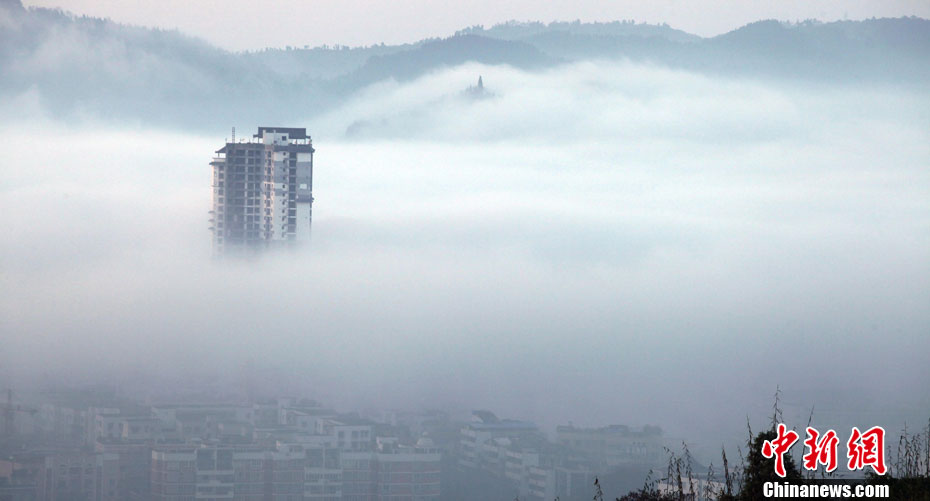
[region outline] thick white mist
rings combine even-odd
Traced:
[[[763,419],[780,384],[791,414],[822,404],[829,427],[882,424],[893,430],[928,413],[930,301],[930,108],[926,97],[891,88],[816,88],[719,79],[636,65],[586,63],[539,73],[466,65],[406,83],[379,83],[333,114],[289,126],[309,125],[317,146],[313,235],[310,248],[243,261],[213,262],[209,249],[210,157],[227,132],[219,123],[216,137],[35,122],[3,126],[0,259],[3,268],[0,376],[24,383],[59,377],[177,385],[242,384],[304,392],[341,406],[480,407],[549,424],[653,423],[711,448],[742,433],[745,417]],[[480,75],[494,97],[473,102],[459,93]],[[345,137],[352,123],[363,133]]]

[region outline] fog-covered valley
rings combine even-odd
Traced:
[[[708,458],[745,438],[745,423],[767,424],[776,387],[787,417],[800,426],[814,407],[814,422],[833,427],[884,425],[891,431],[930,415],[930,259],[930,98],[927,91],[928,20],[904,19],[830,25],[763,25],[707,40],[662,26],[528,25],[466,30],[457,37],[406,46],[229,53],[185,36],[38,10],[10,13],[3,16],[0,176],[2,289],[0,337],[0,379],[18,388],[109,382],[140,393],[181,386],[230,392],[249,384],[263,391],[307,395],[341,407],[488,409],[550,428],[570,421],[583,426],[658,424]],[[268,124],[309,128],[315,149],[313,236],[309,246],[238,260],[214,260],[210,249],[211,158],[235,125],[241,138]],[[853,59],[822,66],[837,47],[812,38],[870,36]],[[757,49],[786,35],[824,50],[802,59],[803,46],[766,59]],[[51,37],[30,42],[20,23],[39,23]],[[577,45],[545,41],[570,36]]]

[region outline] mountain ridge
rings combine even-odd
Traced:
[[[200,127],[219,121],[287,120],[292,117],[267,110],[300,111],[302,118],[333,108],[363,88],[383,80],[407,81],[440,69],[471,62],[512,67],[532,71],[584,60],[605,59],[640,61],[694,72],[753,78],[817,81],[839,84],[867,81],[927,87],[930,83],[930,21],[914,17],[851,21],[786,23],[772,20],[757,21],[715,37],[703,38],[667,26],[620,21],[605,23],[553,22],[502,23],[487,29],[477,26],[463,29],[448,37],[427,39],[408,44],[355,47],[267,49],[233,53],[181,32],[121,24],[105,19],[74,15],[57,9],[25,8],[19,0],[5,0],[0,7],[0,95],[9,98],[32,92],[52,116],[65,117],[89,113],[106,118],[153,121],[175,126]],[[229,101],[242,104],[230,110]]]

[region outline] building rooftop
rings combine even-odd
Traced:
[[[530,430],[534,431],[538,429],[535,424],[526,421],[506,420],[505,420],[494,423],[468,423],[466,426],[471,429],[476,430],[507,430],[514,431],[521,430],[525,431]]]
[[[290,139],[307,139],[306,128],[273,127],[261,126],[258,129],[258,133],[252,136],[257,138],[262,136],[265,132],[278,133],[286,133]]]

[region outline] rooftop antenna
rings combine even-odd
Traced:
[[[236,142],[235,135],[235,128],[233,125],[231,135],[231,142],[234,143]]]

